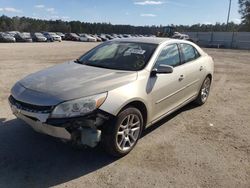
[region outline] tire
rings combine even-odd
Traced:
[[[104,126],[103,131],[102,138],[101,142],[103,147],[106,151],[109,154],[115,157],[122,157],[128,154],[135,146],[141,135],[141,134],[143,127],[143,118],[141,112],[137,109],[133,107],[128,107],[119,113],[118,115],[113,121],[109,122],[109,125]]]
[[[209,96],[211,84],[211,79],[208,77],[207,76],[205,80],[204,80],[198,95],[194,102],[198,105],[200,106],[206,103],[207,100]]]

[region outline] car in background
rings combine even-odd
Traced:
[[[16,33],[15,36],[16,42],[32,42],[33,41],[30,33],[24,32],[22,33]]]
[[[18,31],[7,31],[9,32],[5,32],[7,33],[14,37],[17,33],[21,33]]]
[[[193,42],[193,40],[188,36],[190,35],[179,33],[180,32],[175,32],[173,36],[172,37],[172,38],[177,39],[185,40]]]
[[[37,72],[26,77],[15,84],[11,90],[9,101],[13,114],[27,123],[36,131],[69,141],[77,145],[95,147],[99,143],[113,156],[121,157],[129,153],[135,146],[140,137],[143,130],[189,103],[194,102],[200,106],[206,103],[209,96],[214,70],[214,60],[198,46],[189,41],[164,38],[150,38],[139,38],[117,39],[103,43],[88,52],[73,62],[68,62]]]
[[[85,42],[97,42],[97,39],[87,34],[81,34],[79,35],[80,37],[80,41]]]
[[[45,32],[43,33],[44,35],[47,39],[47,41],[53,42],[56,41],[61,42],[62,40],[62,38],[60,36],[53,32]]]
[[[107,37],[103,34],[99,35],[97,35],[104,43],[104,41],[108,41],[110,39],[106,38]]]
[[[38,42],[46,42],[47,40],[47,38],[41,33],[35,32],[37,33],[33,33],[32,36],[33,41]]]
[[[114,37],[108,34],[105,35],[108,40],[113,40],[114,38]]]
[[[15,36],[14,38],[12,35],[11,35],[7,33],[1,32],[0,33],[0,42],[16,42]]]
[[[65,40],[76,41],[80,41],[80,37],[75,33],[66,33],[65,36]]]
[[[60,32],[56,32],[56,34],[60,36],[62,40],[65,40],[65,34],[64,34]]]
[[[102,42],[102,39],[95,34],[95,35],[90,34],[90,36],[96,38],[97,42]]]

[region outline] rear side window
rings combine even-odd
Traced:
[[[199,57],[200,57],[200,55],[198,51],[191,45],[187,44],[180,44],[181,50],[182,48],[183,58],[184,62],[188,62],[194,60]]]
[[[180,59],[179,50],[177,44],[171,44],[173,45],[169,45],[164,48],[160,54],[158,58],[156,63],[156,67],[157,67],[161,64],[172,66],[174,67],[179,65],[180,63]]]

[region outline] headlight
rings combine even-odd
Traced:
[[[97,95],[86,97],[74,100],[69,101],[62,103],[55,107],[55,108],[51,114],[51,118],[60,118],[75,117],[84,115],[93,111],[101,106],[104,102],[107,96],[107,93],[103,93]]]

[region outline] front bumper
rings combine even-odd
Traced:
[[[35,131],[52,136],[58,138],[69,140],[71,139],[71,134],[66,129],[62,127],[58,127],[47,124],[46,122],[49,116],[49,114],[35,113],[26,111],[21,109],[14,105],[9,102],[11,109],[14,115],[18,118],[22,120],[32,127]]]
[[[37,38],[36,41],[39,42],[47,42],[47,38]]]
[[[9,99],[9,103],[12,111],[14,115],[18,118],[22,120],[32,127],[36,131],[48,135],[70,141],[70,140],[75,142],[78,144],[86,145],[91,147],[95,147],[100,140],[101,134],[101,127],[105,122],[111,118],[111,115],[102,111],[98,110],[92,113],[82,117],[70,118],[54,119],[50,118],[50,113],[46,113],[39,111],[34,111],[34,107],[31,111],[27,109],[29,106],[22,104],[22,102],[15,101],[12,96]]]
[[[64,139],[67,140],[71,140],[71,134],[64,128],[52,126],[48,124],[44,123],[43,123],[40,121],[36,121],[26,116],[21,113],[14,113],[14,115],[18,118],[22,120],[32,127],[35,131],[58,138]]]
[[[61,38],[55,37],[54,36],[53,41],[56,41],[61,42],[63,40]]]

